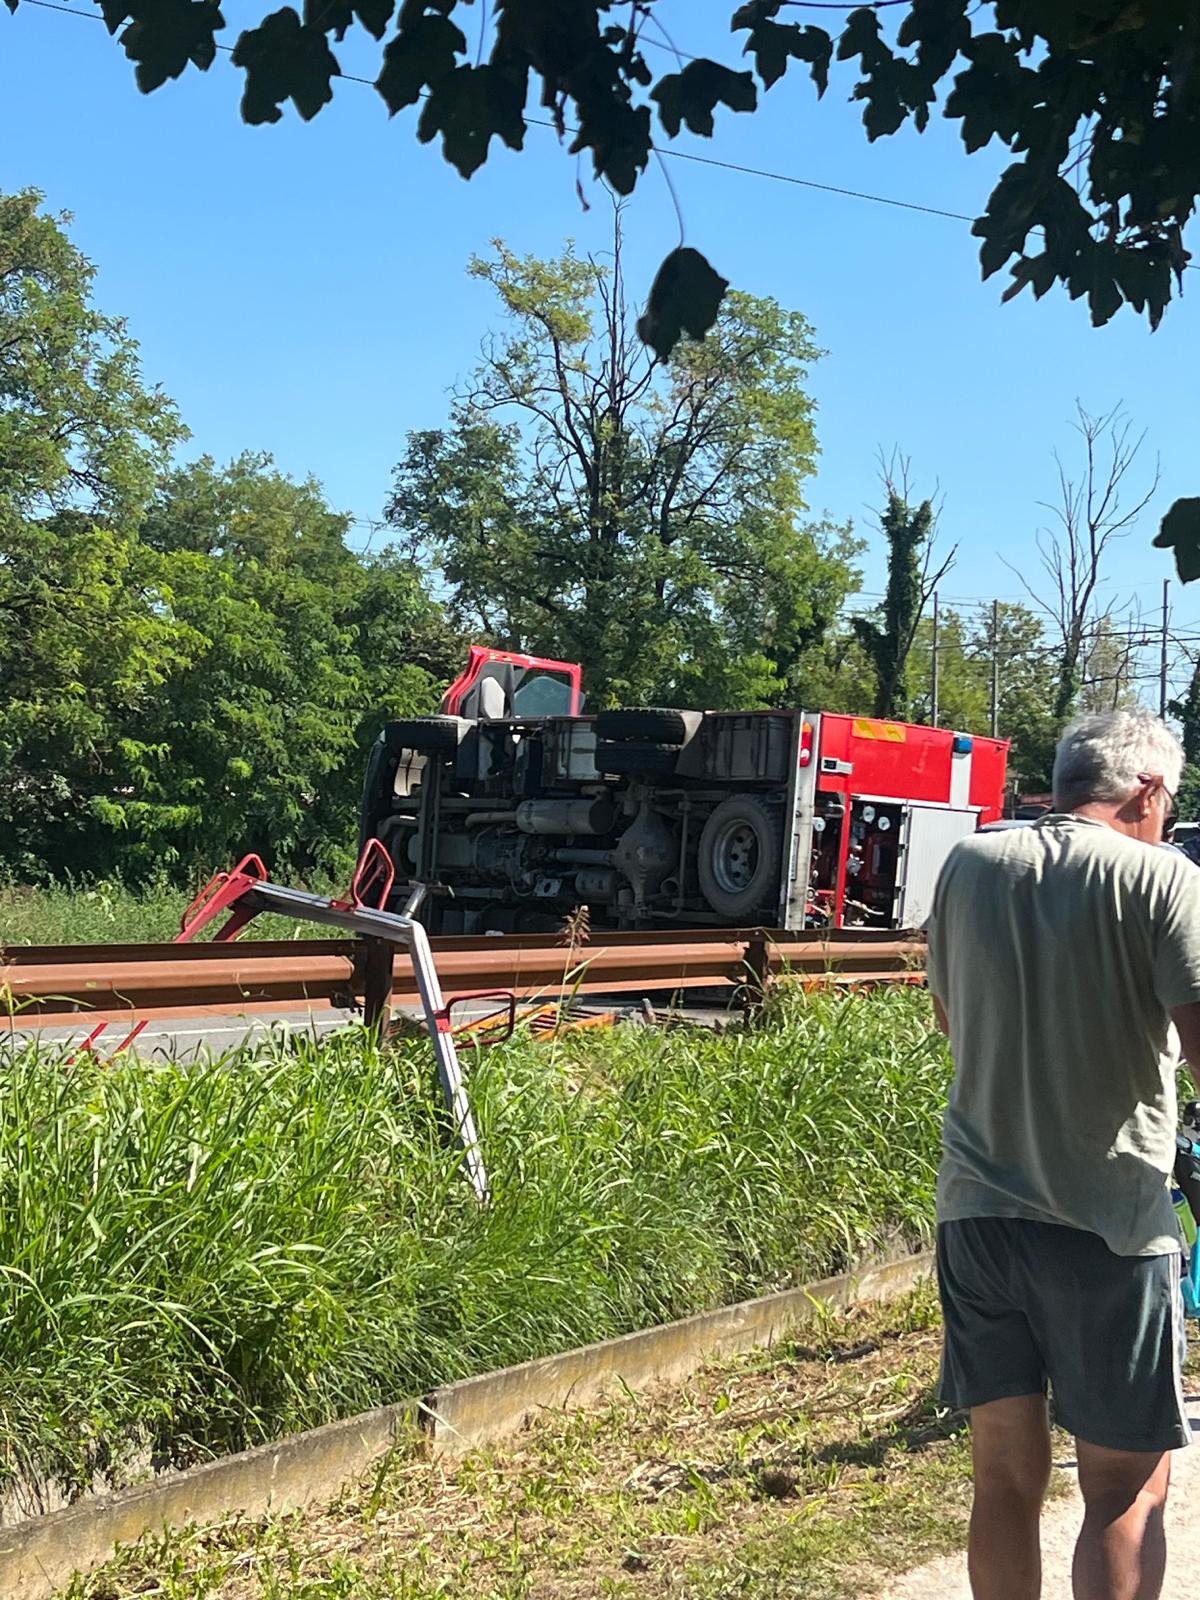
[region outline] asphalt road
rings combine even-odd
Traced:
[[[296,1012],[256,1017],[233,1013],[197,1019],[155,1019],[139,1035],[134,1047],[141,1056],[162,1055],[182,1059],[219,1055],[278,1030],[309,1033],[321,1037],[357,1021],[353,1013],[323,1009],[315,1013]],[[70,1026],[21,1029],[18,1017],[11,1028],[6,1024],[0,1036],[0,1048],[37,1041],[52,1047],[82,1043],[93,1027],[82,1017]],[[98,1055],[116,1049],[129,1030],[113,1022],[95,1043]]]
[[[311,1012],[298,1011],[252,1016],[236,1012],[197,1019],[154,1019],[139,1036],[133,1048],[143,1057],[162,1056],[185,1060],[220,1055],[277,1031],[322,1037],[358,1022],[357,1013],[321,1008]],[[22,1030],[19,1017],[0,1027],[0,1050],[36,1040],[55,1047],[82,1043],[93,1027],[82,1015],[69,1026]],[[712,1026],[731,1016],[719,992],[697,992],[674,1010],[690,1021]],[[618,1013],[639,1008],[639,998],[624,994],[608,999],[588,996],[587,1009],[615,1009]],[[117,1049],[128,1030],[114,1022],[96,1042],[97,1054]],[[672,1010],[670,993],[648,996],[661,1016]],[[455,1008],[455,1023],[469,1020],[472,1008]],[[418,1007],[397,1007],[397,1012],[420,1019]],[[481,1015],[494,1007],[485,1004],[477,1009]]]

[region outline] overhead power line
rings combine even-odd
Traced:
[[[969,223],[975,220],[972,216],[943,208],[819,181],[793,174],[755,167],[668,147],[657,149],[661,156],[705,166],[892,207]],[[53,0],[22,0],[25,4],[61,14],[102,23],[104,18],[97,12],[85,12]],[[364,77],[342,72],[337,75],[344,81],[374,88],[374,82]],[[558,126],[549,119],[525,117],[528,124],[559,132]],[[216,48],[226,54],[233,54],[233,47],[217,43]],[[879,0],[879,3],[908,3],[908,0]],[[831,9],[850,10],[852,6],[836,6]],[[686,59],[697,59],[678,51]],[[567,126],[567,132],[579,131]],[[674,49],[664,44],[661,48]],[[659,41],[646,41],[657,45]]]
[[[977,220],[974,216],[941,207],[823,182],[797,175],[724,160],[667,146],[654,146],[658,156],[826,193],[970,224]],[[53,0],[24,0],[25,4],[70,16],[101,22],[104,18],[98,13],[83,12]],[[557,133],[580,131],[566,123],[562,127],[548,119],[526,116],[525,123]],[[843,11],[860,8],[855,5],[823,3],[818,0],[785,0],[786,4]],[[337,75],[344,81],[375,89],[374,80],[340,71]],[[682,59],[694,61],[699,58],[658,41],[642,41],[673,52]],[[873,0],[874,8],[898,4],[908,4],[911,0]],[[227,54],[233,54],[233,47],[217,43],[216,49]],[[1200,270],[1200,264],[1188,262],[1189,270]],[[418,97],[424,99],[429,97],[423,92]]]
[[[659,156],[827,193],[971,224],[976,220],[974,216],[945,208],[823,182],[796,175],[723,160],[670,147],[653,147]],[[74,17],[103,22],[100,13],[83,12],[53,0],[24,0],[25,4]],[[861,5],[835,3],[831,0],[784,0],[785,4],[809,8],[842,11],[860,9]],[[525,123],[559,133],[580,131],[570,124],[559,125],[548,119],[526,116]],[[642,41],[673,52],[682,59],[693,61],[700,59],[676,48],[673,44],[647,40]],[[375,88],[374,80],[339,71],[336,75],[344,81]],[[892,5],[909,4],[912,0],[865,0],[866,6],[876,9]],[[227,54],[233,54],[233,47],[216,42],[215,48]],[[1200,270],[1200,264],[1188,262],[1189,269]],[[418,98],[429,98],[423,91]]]
[[[976,221],[973,216],[938,207],[821,182],[790,174],[740,164],[668,147],[660,151],[662,155],[693,163],[875,203],[969,223]]]

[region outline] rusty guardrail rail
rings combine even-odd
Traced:
[[[0,1018],[9,1014],[20,1028],[67,1024],[74,1016],[94,1023],[148,1016],[183,1018],[217,1014],[248,1014],[364,1004],[370,1015],[385,1003],[414,1004],[419,999],[409,959],[398,951],[390,975],[370,960],[374,939],[254,941],[225,943],[14,946],[0,949]],[[553,935],[512,935],[478,938],[442,937],[431,942],[443,990],[509,988],[523,1001],[574,993],[614,995],[753,985],[786,971],[806,981],[850,984],[920,981],[925,944],[917,935],[843,930],[801,934],[757,930],[692,930],[599,934],[572,948]]]

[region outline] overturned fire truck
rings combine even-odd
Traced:
[[[580,670],[577,665],[476,647],[436,716],[388,723],[374,746],[364,786],[360,846],[378,838],[395,864],[396,882],[429,885],[423,918],[432,933],[464,934],[550,931],[585,904],[593,928],[737,926],[913,928],[924,922],[939,869],[955,840],[1002,815],[1008,744],[1003,740],[879,719],[799,710],[725,711],[622,709],[583,715]]]

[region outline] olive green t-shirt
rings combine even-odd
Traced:
[[[943,867],[928,925],[930,988],[946,1009],[956,1070],[944,1121],[943,1156],[938,1183],[938,1222],[984,1217],[1026,1218],[1095,1232],[1120,1256],[1160,1255],[1178,1250],[1179,1236],[1167,1185],[1176,1146],[1178,1041],[1167,1012],[1200,999],[1200,870],[1181,855],[1142,843],[1090,819],[1059,813],[1028,827],[981,834],[959,842]]]

